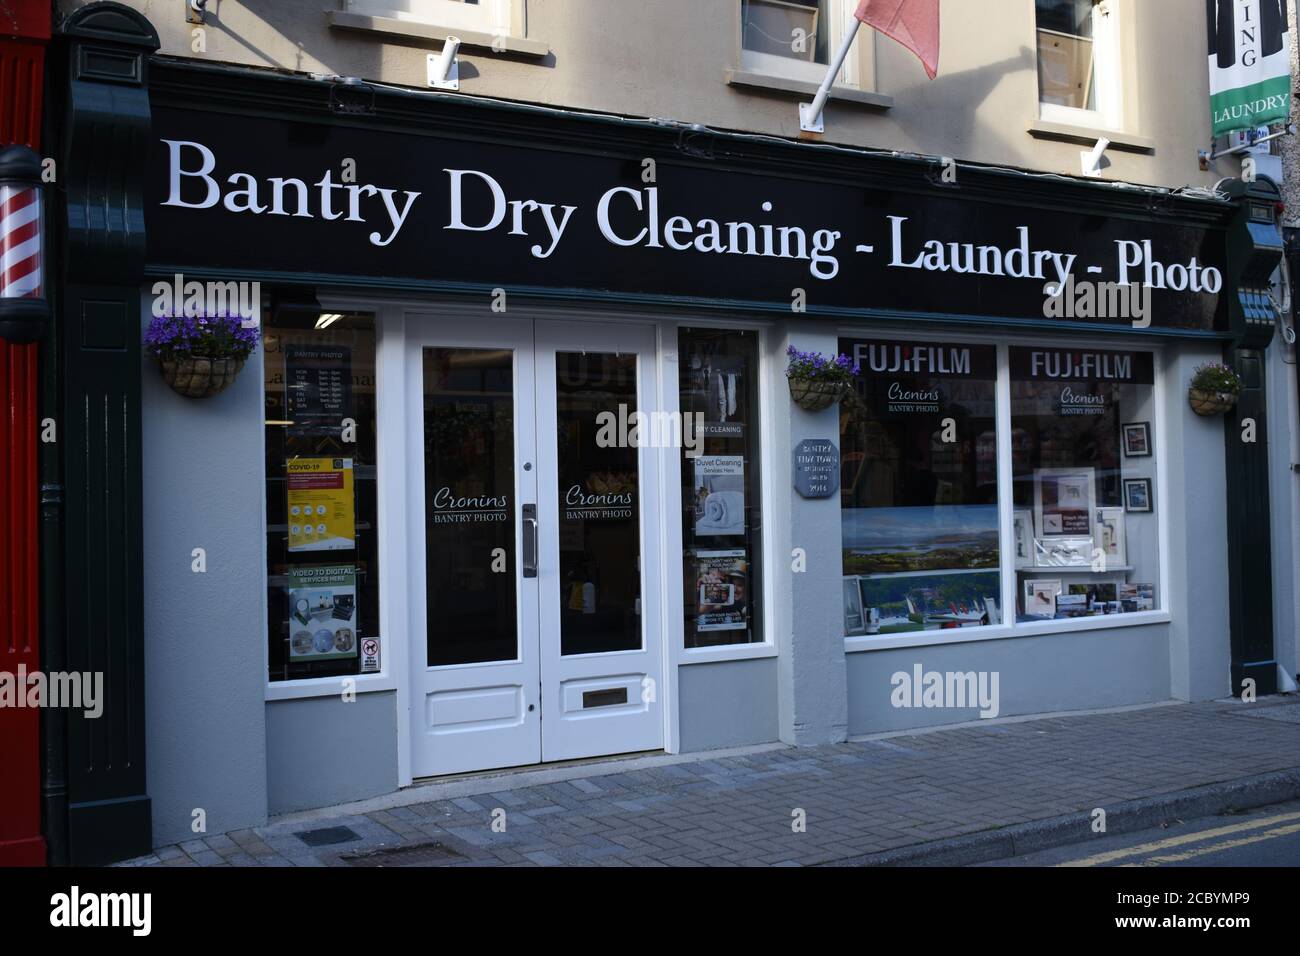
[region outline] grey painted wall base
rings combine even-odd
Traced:
[[[1157,702],[1169,698],[1168,624],[1130,628],[852,653],[848,655],[849,695],[849,733],[855,735],[965,722],[979,718],[978,709],[893,707],[892,674],[901,671],[911,675],[917,662],[927,671],[998,672],[999,717]]]
[[[398,783],[396,697],[394,691],[359,694],[353,702],[346,702],[339,696],[270,702],[266,703],[266,733],[268,780],[268,812],[273,815],[367,798],[395,791]]]
[[[775,658],[757,659],[686,665],[680,666],[678,683],[681,753],[775,742],[779,736],[779,717],[777,705],[777,662]]]
[[[234,384],[223,394],[204,400],[185,399],[167,388],[153,359],[143,359],[142,377],[146,724],[148,789],[153,801],[153,837],[156,846],[194,838],[194,811],[203,809],[210,834],[259,825],[267,819],[265,688],[267,674],[263,486],[263,389],[260,353],[255,354]],[[206,571],[198,574],[193,568],[196,548],[203,548]],[[147,327],[150,297],[145,296],[143,327]]]

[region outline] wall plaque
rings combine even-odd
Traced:
[[[839,490],[840,462],[839,450],[830,439],[812,439],[800,442],[793,451],[793,482],[795,490],[803,497],[809,499],[829,498]]]

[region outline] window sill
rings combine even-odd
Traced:
[[[457,36],[464,47],[490,52],[506,53],[524,57],[543,58],[551,52],[548,44],[534,39],[466,30],[456,30],[428,23],[342,11],[326,11],[327,24],[332,28],[377,33],[409,39],[444,41],[449,36]]]
[[[329,677],[271,682],[266,685],[265,698],[266,702],[316,698],[341,697],[343,690],[342,683],[348,676]],[[397,683],[394,677],[384,673],[377,674],[351,675],[351,679],[355,681],[355,691],[358,694],[397,690]]]
[[[1070,142],[1088,146],[1094,145],[1098,139],[1105,138],[1109,140],[1113,149],[1140,153],[1153,154],[1155,150],[1155,139],[1134,135],[1117,130],[1036,119],[1029,124],[1027,132],[1035,138]]]
[[[750,70],[728,69],[725,74],[725,80],[728,85],[746,87],[752,89],[798,97],[813,99],[819,87],[819,83]],[[892,96],[838,85],[831,87],[829,99],[837,102],[852,103],[872,109],[885,110],[892,108],[894,101]]]
[[[678,664],[683,666],[688,665],[768,658],[777,656],[776,648],[771,643],[756,643],[680,650]]]
[[[1118,630],[1131,627],[1170,623],[1172,615],[1164,611],[1146,611],[1127,614],[1027,624],[990,626],[983,628],[958,629],[954,631],[914,632],[883,637],[845,636],[845,652],[849,653],[977,642],[1024,637],[1066,635],[1078,632],[1101,630]]]

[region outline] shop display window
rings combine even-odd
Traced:
[[[1017,622],[1099,616],[1157,609],[1159,542],[1155,494],[1157,460],[1154,443],[1154,358],[1152,353],[1074,348],[1010,347],[1009,356],[1011,387],[1011,442],[1014,488],[1013,532],[1017,578]]]
[[[933,341],[841,339],[839,348],[861,367],[853,391],[841,405],[841,489],[844,623],[846,636],[872,636],[997,625],[1025,625],[1130,614],[1161,609],[1155,353],[1060,346],[1005,346],[1000,373],[998,347]],[[999,497],[999,470],[1010,463],[1010,494]],[[998,408],[999,384],[1010,397],[1010,408]]]
[[[358,674],[379,669],[379,604],[376,489],[377,471],[375,424],[375,326],[373,314],[314,311],[279,314],[264,326],[268,638],[268,673],[271,681]]]
[[[758,378],[759,358],[757,332],[685,327],[679,331],[680,407],[682,415],[682,476],[685,618],[685,647],[698,648],[762,642],[761,562],[760,441]]]
[[[997,347],[956,343],[842,339],[839,348],[861,369],[853,390],[841,405],[840,435],[843,574],[846,634],[871,635],[978,627],[1002,623],[996,429]]]

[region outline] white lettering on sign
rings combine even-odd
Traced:
[[[1099,379],[1125,381],[1133,379],[1132,359],[1131,355],[1116,355],[1104,353],[1075,353],[1036,350],[1031,353],[1031,374],[1035,377],[1043,377],[1055,379]]]
[[[774,200],[754,197],[752,214],[714,217],[679,205],[659,186],[614,185],[601,192],[592,209],[536,195],[511,196],[499,178],[481,169],[442,167],[447,179],[445,231],[473,234],[500,233],[527,241],[531,257],[549,260],[583,219],[608,244],[622,248],[641,247],[688,255],[725,255],[802,262],[814,278],[827,282],[841,274],[840,243],[846,233],[815,224],[790,222],[790,213],[778,212]],[[214,149],[190,139],[161,139],[168,152],[166,197],[160,205],[192,210],[217,209],[232,214],[379,225],[367,234],[369,244],[384,248],[397,240],[426,191],[335,178],[336,162],[308,174],[261,177],[224,167]],[[881,257],[884,268],[1054,283],[1060,289],[1078,266],[1093,275],[1105,271],[1101,264],[1079,264],[1079,254],[1038,245],[1029,225],[1019,225],[991,241],[954,241],[923,235],[908,216],[890,215],[878,219],[879,237],[862,236],[850,246],[854,254]],[[1187,262],[1160,260],[1150,239],[1114,239],[1117,282],[1183,293],[1218,294],[1223,286],[1222,272],[1191,257]],[[960,375],[955,350],[935,350],[930,369],[942,371],[945,363]],[[408,230],[408,243],[426,238],[424,226]],[[887,355],[885,371],[901,371]]]
[[[928,372],[949,375],[971,375],[971,350],[967,347],[949,347],[915,344],[898,344],[890,345],[870,343],[855,345],[855,362],[864,368],[879,373],[923,373]]]
[[[493,496],[484,495],[476,496],[455,496],[448,487],[442,487],[434,494],[432,502],[435,510],[431,520],[436,524],[454,524],[494,522],[504,522],[509,520],[508,499],[507,495]]]
[[[805,498],[826,498],[833,494],[838,487],[839,477],[839,451],[830,440],[806,440],[796,447],[792,456],[794,468],[796,491]]]
[[[374,201],[362,203],[379,195],[390,229],[386,237],[379,231],[369,233],[369,242],[380,247],[389,245],[398,235],[420,192],[407,190],[400,206],[396,198],[397,190],[366,184],[334,183],[332,169],[326,169],[321,179],[313,184],[315,194],[303,179],[270,177],[262,187],[250,173],[234,172],[225,176],[225,183],[232,187],[223,194],[221,185],[213,175],[217,164],[215,154],[204,145],[193,141],[163,140],[169,148],[169,195],[162,205],[199,209],[213,208],[220,203],[228,212],[277,215],[336,220],[346,215],[346,221],[369,222],[362,212],[363,204],[373,215]],[[204,198],[196,203],[182,197],[182,179],[196,180],[204,186]],[[186,152],[197,154],[198,162],[187,169],[181,155]]]
[[[1105,394],[1077,394],[1067,385],[1061,392],[1059,402],[1061,415],[1100,415],[1105,413],[1106,398]]]

